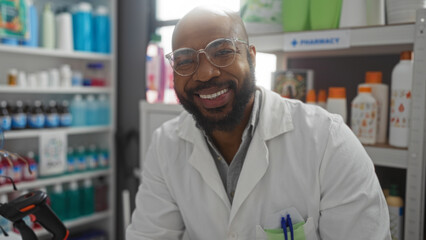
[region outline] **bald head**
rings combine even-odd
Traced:
[[[198,34],[205,34],[220,37],[234,37],[248,42],[248,38],[244,23],[237,12],[211,7],[197,7],[192,10],[181,19],[176,26],[173,33],[172,46],[174,50],[181,47],[179,43],[184,43],[191,40],[196,40],[191,38],[196,38]]]

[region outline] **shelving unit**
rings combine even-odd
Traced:
[[[411,123],[411,135],[408,149],[393,148],[385,145],[380,146],[365,146],[366,150],[376,166],[381,166],[406,170],[405,214],[404,218],[405,224],[404,239],[419,240],[424,238],[425,198],[426,173],[425,168],[426,157],[424,152],[426,139],[425,129],[426,125],[425,105],[426,101],[426,35],[425,31],[426,9],[420,9],[417,13],[417,23],[386,26],[303,32],[250,36],[250,43],[256,46],[257,52],[273,53],[277,55],[277,69],[285,69],[290,58],[301,58],[305,59],[321,57],[352,56],[371,56],[383,54],[398,54],[402,51],[409,49],[414,50],[414,62]],[[296,45],[302,39],[314,40],[316,36],[327,37],[342,37],[347,43],[346,47],[315,46],[311,49],[293,49],[292,42]]]
[[[21,130],[17,131],[13,130],[5,133],[5,147],[15,152],[22,153],[29,150],[37,152],[39,139],[44,133],[53,133],[57,131],[65,134],[68,139],[68,146],[72,143],[80,145],[91,143],[100,143],[105,144],[109,151],[109,168],[105,169],[44,178],[40,178],[32,182],[21,182],[17,184],[18,190],[30,190],[51,185],[90,178],[104,177],[108,185],[108,210],[85,217],[81,217],[71,221],[65,221],[65,224],[73,235],[74,229],[81,230],[94,227],[104,230],[108,235],[108,239],[116,239],[116,234],[116,184],[115,136],[116,126],[116,87],[117,83],[116,74],[116,52],[117,0],[88,0],[93,6],[104,5],[110,10],[111,36],[111,54],[102,54],[89,52],[65,51],[55,49],[35,48],[16,46],[0,45],[0,100],[7,100],[12,102],[18,100],[39,100],[46,101],[52,99],[59,100],[71,100],[75,94],[87,95],[91,94],[95,95],[102,94],[107,96],[110,104],[110,124],[106,126],[73,127],[67,128]],[[107,82],[107,86],[103,87],[29,88],[23,88],[6,85],[6,79],[9,69],[13,68],[29,73],[33,73],[59,67],[64,64],[68,65],[74,70],[84,71],[88,63],[103,63]],[[64,6],[69,6],[82,0],[33,0],[40,14],[47,2],[52,3],[53,9]],[[0,186],[0,194],[10,193],[14,189],[9,185]],[[36,235],[45,240],[48,235],[45,230],[37,230]]]

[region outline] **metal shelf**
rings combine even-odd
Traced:
[[[1,45],[0,43],[0,53],[12,53],[37,56],[54,57],[68,59],[96,60],[101,61],[111,61],[112,59],[111,54],[104,54],[88,52],[69,51],[65,51],[56,49],[52,49],[36,48],[19,46],[15,46]]]
[[[403,50],[412,49],[414,41],[415,24],[404,24],[402,25],[392,25],[371,27],[367,27],[347,29],[338,29],[317,31],[299,32],[264,35],[254,35],[250,36],[250,43],[256,46],[257,52],[262,52],[279,53],[285,51],[286,57],[311,57],[349,55],[373,55],[389,53],[399,53]],[[339,49],[328,48],[305,51],[294,51],[285,48],[285,42],[290,41],[295,38],[305,37],[303,36],[311,37],[316,35],[327,36],[332,36],[336,34],[346,33],[349,39],[349,45],[347,48]]]
[[[64,131],[69,135],[85,134],[98,133],[113,131],[111,126],[91,126],[89,127],[73,127],[65,128],[45,129],[47,128],[42,129],[20,130],[15,130],[9,131],[4,133],[5,140],[16,139],[35,138],[39,137],[41,133],[52,132],[60,131]]]
[[[399,148],[395,148],[385,145],[376,145],[374,146],[365,146],[365,149],[375,165],[378,166],[391,167],[396,168],[407,169],[408,164],[407,157],[408,153],[408,149]]]
[[[41,178],[34,181],[17,183],[16,186],[19,191],[49,186],[60,183],[64,183],[69,182],[73,180],[81,180],[89,178],[95,178],[101,176],[105,176],[113,174],[111,169],[104,169],[102,170],[98,170],[90,171],[79,173],[69,174],[61,176],[53,176],[49,178]],[[0,187],[0,194],[7,193],[14,191],[12,185],[8,184],[9,185],[4,185]]]
[[[29,87],[24,88],[16,86],[14,86],[0,85],[0,93],[11,94],[91,94],[89,93],[96,94],[104,93],[106,94],[110,94],[112,90],[110,87],[72,87],[50,88],[27,88]]]

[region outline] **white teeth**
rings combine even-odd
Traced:
[[[199,98],[206,99],[211,99],[209,100],[216,98],[221,95],[227,92],[228,90],[229,89],[224,89],[220,91],[212,94],[206,95],[200,95],[202,94],[198,95],[201,97]]]

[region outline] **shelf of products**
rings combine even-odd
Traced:
[[[14,53],[18,54],[31,55],[49,57],[53,57],[69,59],[95,60],[102,61],[111,61],[113,57],[109,54],[93,53],[84,52],[70,51],[66,51],[55,49],[35,48],[29,47],[15,46],[1,45],[0,43],[0,53]]]
[[[96,213],[70,221],[66,220],[65,224],[72,235],[77,233],[74,229],[97,227],[107,233],[109,239],[116,239],[116,226],[115,209],[116,205],[115,156],[115,135],[116,71],[117,65],[115,52],[117,16],[117,0],[98,1],[92,0],[86,1],[85,5],[90,4],[93,12],[83,14],[92,15],[94,19],[105,22],[109,18],[102,32],[113,39],[94,37],[99,33],[86,35],[90,41],[81,38],[79,42],[85,44],[93,40],[91,49],[81,49],[77,46],[64,50],[63,42],[73,42],[74,39],[57,40],[59,44],[51,44],[47,47],[40,47],[46,45],[46,38],[43,24],[47,6],[51,9],[50,16],[52,21],[59,21],[61,25],[64,15],[62,10],[65,6],[74,7],[84,1],[75,1],[71,3],[66,0],[53,1],[49,0],[36,0],[31,7],[40,23],[36,25],[39,42],[35,43],[37,47],[16,46],[0,44],[0,100],[4,100],[14,107],[18,101],[26,103],[35,112],[34,102],[39,101],[46,106],[50,106],[50,101],[55,101],[58,105],[65,106],[63,102],[68,101],[70,113],[73,98],[80,97],[80,116],[88,107],[82,108],[81,104],[86,104],[87,99],[91,100],[93,112],[93,100],[97,101],[101,98],[108,103],[109,111],[101,118],[109,121],[90,124],[87,115],[94,116],[86,111],[84,124],[73,124],[77,127],[49,128],[13,130],[4,132],[5,142],[4,149],[24,155],[31,153],[41,160],[45,151],[40,150],[44,146],[43,137],[47,135],[54,136],[60,135],[59,140],[64,140],[55,146],[55,150],[61,149],[61,154],[56,159],[67,160],[66,166],[70,167],[69,154],[71,148],[75,152],[83,147],[86,155],[90,147],[95,146],[99,151],[100,147],[108,153],[108,169],[99,167],[95,170],[65,174],[61,173],[43,178],[40,170],[36,180],[16,183],[19,192],[14,192],[11,185],[0,186],[0,195],[6,195],[12,200],[14,194],[21,194],[21,190],[30,190],[45,187],[50,198],[54,192],[53,188],[59,185],[63,185],[65,191],[73,182],[82,185],[91,180],[94,186],[100,186],[95,184],[101,182],[106,189],[104,198],[109,204],[103,209],[98,209]],[[66,34],[60,35],[65,29],[62,25],[57,30],[58,36],[52,35],[53,42],[60,37],[71,36]],[[49,236],[46,230],[36,230],[37,236],[44,240]],[[77,31],[85,26],[66,26],[71,31]],[[83,24],[94,27],[101,22],[92,25],[88,22],[89,16]],[[72,13],[66,12],[68,19],[73,18]],[[38,114],[49,114],[49,110],[44,110]],[[19,75],[26,76],[25,80],[20,81]],[[98,9],[102,10],[102,14],[97,15]],[[12,82],[10,76],[16,76]],[[39,170],[43,168],[39,161]],[[101,49],[100,45],[108,47]]]

